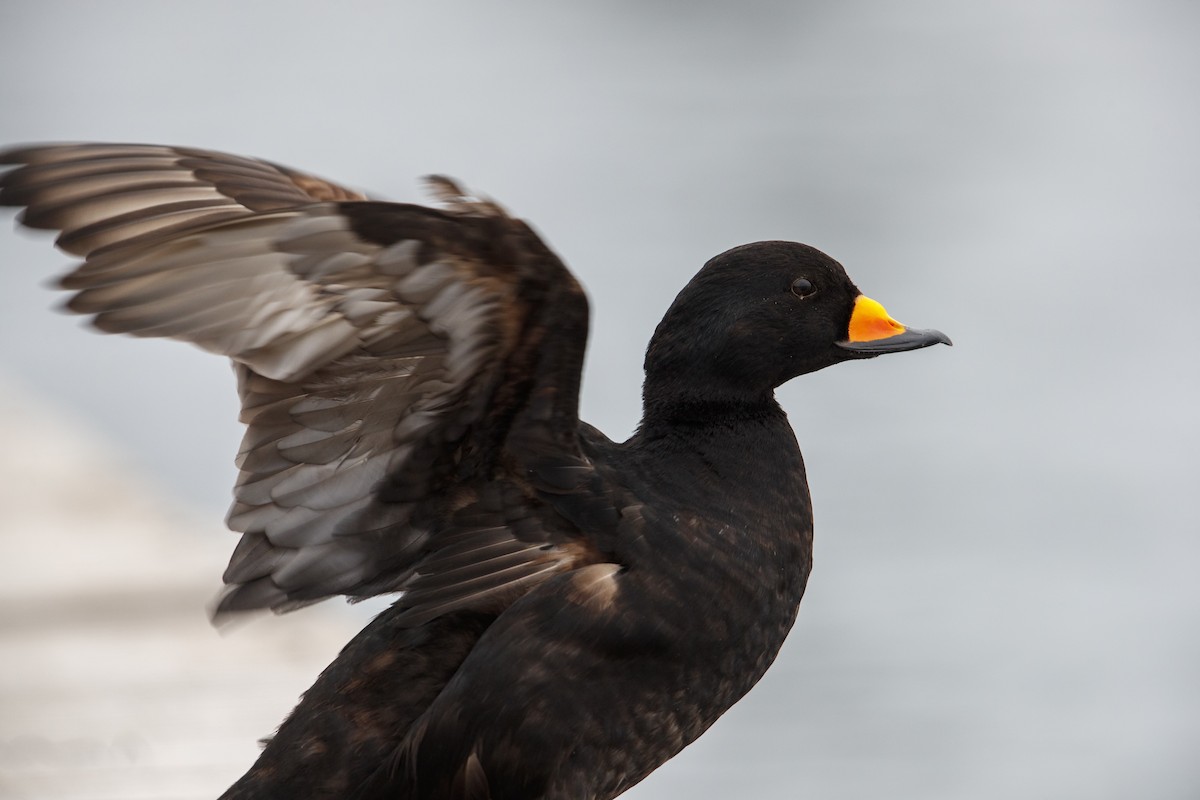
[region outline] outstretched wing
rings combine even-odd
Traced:
[[[337,594],[358,597],[403,590],[415,620],[456,608],[507,602],[550,574],[601,558],[596,543],[583,540],[573,515],[616,521],[611,497],[579,448],[576,394],[587,325],[586,297],[566,269],[529,228],[490,202],[466,197],[449,179],[434,179],[447,210],[377,202],[317,178],[264,162],[198,150],[141,145],[48,145],[0,153],[0,163],[19,165],[0,176],[0,204],[25,206],[24,225],[60,230],[59,246],[86,259],[61,285],[75,292],[68,305],[105,331],[182,339],[234,360],[247,430],[238,458],[240,473],[228,524],[243,535],[224,576],[229,588],[217,612],[267,607],[282,610]]]
[[[129,243],[147,234],[166,234],[205,223],[245,216],[253,212],[290,208],[314,202],[367,200],[366,196],[323,179],[263,161],[192,148],[151,145],[97,144],[54,144],[16,148],[0,153],[0,165],[24,165],[4,175],[0,199],[3,205],[27,207],[20,220],[26,227],[62,231],[55,244],[70,254],[86,256],[105,246]]]

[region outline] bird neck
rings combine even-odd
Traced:
[[[657,382],[648,375],[643,388],[643,417],[638,430],[645,436],[651,437],[665,434],[677,428],[726,427],[744,422],[786,420],[786,416],[769,390],[759,392],[749,391],[742,387],[725,385],[720,381]]]

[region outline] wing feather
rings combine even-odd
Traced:
[[[20,147],[0,153],[0,164],[21,165],[5,174],[0,204],[27,207],[21,221],[29,227],[62,230],[57,243],[66,251],[84,257],[103,247],[126,243],[143,236],[169,234],[202,222],[213,222],[251,212],[291,208],[314,202],[367,200],[365,195],[317,177],[269,163],[200,149],[151,145],[63,144]]]
[[[104,331],[181,339],[233,360],[247,431],[236,460],[240,471],[227,523],[243,534],[223,578],[230,585],[217,613],[266,607],[283,610],[341,593],[355,598],[399,590],[414,624],[450,610],[503,604],[555,572],[592,562],[601,555],[554,506],[555,497],[578,489],[596,497],[577,506],[612,508],[608,490],[578,448],[575,396],[587,322],[586,301],[573,278],[532,232],[490,200],[472,197],[447,178],[432,179],[448,210],[378,202],[319,178],[266,162],[195,149],[144,145],[48,145],[5,151],[0,163],[18,165],[0,176],[0,204],[25,206],[24,225],[60,230],[58,245],[86,260],[60,283],[74,293],[68,305]]]

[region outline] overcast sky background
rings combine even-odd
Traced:
[[[1200,539],[1195,302],[1200,288],[1200,10],[1188,2],[662,2],[558,3],[44,2],[0,5],[0,142],[103,140],[188,144],[266,157],[398,200],[417,200],[417,176],[443,171],[500,200],[540,230],[590,291],[594,323],[582,405],[585,418],[619,440],[637,424],[643,346],[672,297],[709,256],[743,242],[774,238],[807,241],[841,260],[860,287],[905,323],[945,330],[957,345],[846,366],[796,380],[779,392],[807,456],[817,518],[817,565],[795,631],[764,683],[698,743],[627,795],[632,798],[1130,798],[1200,797]],[[232,374],[224,362],[179,344],[94,335],[51,307],[62,299],[45,287],[69,263],[45,237],[0,234],[0,379],[24,386],[118,442],[126,468],[150,476],[157,489],[218,519],[229,499],[239,431]]]

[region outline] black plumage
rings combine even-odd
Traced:
[[[861,294],[836,262],[804,244],[760,241],[714,257],[682,291],[658,328],[647,351],[643,422],[631,440],[616,444],[577,418],[579,379],[587,333],[587,300],[572,275],[527,225],[442,177],[430,180],[443,208],[379,202],[321,179],[265,162],[194,149],[136,145],[45,145],[0,153],[0,204],[25,207],[23,224],[62,231],[57,244],[85,261],[61,283],[74,293],[68,305],[106,331],[178,338],[231,358],[237,371],[245,433],[229,526],[243,534],[227,569],[217,616],[258,608],[283,611],[328,597],[401,593],[324,672],[227,798],[489,798],[499,800],[615,797],[696,738],[763,676],[793,623],[811,566],[812,516],[802,456],[773,389],[793,377],[840,362],[947,342],[940,332],[907,330]]]

